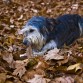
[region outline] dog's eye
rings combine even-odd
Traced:
[[[34,32],[33,28],[32,30],[31,28],[29,32],[31,33]]]

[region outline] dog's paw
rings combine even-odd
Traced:
[[[36,52],[34,50],[33,55],[36,56],[41,56],[45,54],[46,52],[46,50],[38,52]]]

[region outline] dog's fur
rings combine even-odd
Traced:
[[[23,43],[28,46],[29,45],[31,45],[33,50],[34,55],[41,55],[43,54],[48,50],[55,48],[61,48],[64,44],[68,45],[72,44],[73,40],[74,41],[81,36],[83,36],[83,18],[81,16],[74,14],[76,15],[72,15],[69,14],[65,15],[64,15],[57,18],[56,19],[52,18],[48,18],[41,16],[37,16],[33,17],[28,21],[24,27],[20,32],[23,34],[24,34],[24,36]]]

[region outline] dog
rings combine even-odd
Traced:
[[[66,15],[59,16],[56,18],[51,18],[40,16],[35,16],[28,20],[28,21],[25,25],[20,32],[20,33],[24,35],[23,44],[27,46],[31,45],[31,46],[33,50],[33,54],[36,55],[42,55],[44,54],[49,50],[56,48],[61,48],[65,45],[64,44],[68,46],[68,45],[72,44],[75,40],[82,36],[83,36],[83,19],[80,15],[74,14],[70,15],[72,14],[64,14]]]

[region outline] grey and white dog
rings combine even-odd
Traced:
[[[24,27],[20,32],[21,34],[25,34],[24,35],[23,43],[28,46],[31,45],[31,46],[33,50],[33,54],[36,55],[42,55],[48,51],[49,50],[55,48],[61,48],[64,44],[69,45],[73,43],[73,41],[74,41],[81,36],[83,36],[83,18],[80,16],[76,14],[72,15],[68,14],[60,16],[59,17],[55,19],[56,18],[48,18],[41,16],[35,16],[33,17],[29,20],[28,21]]]

